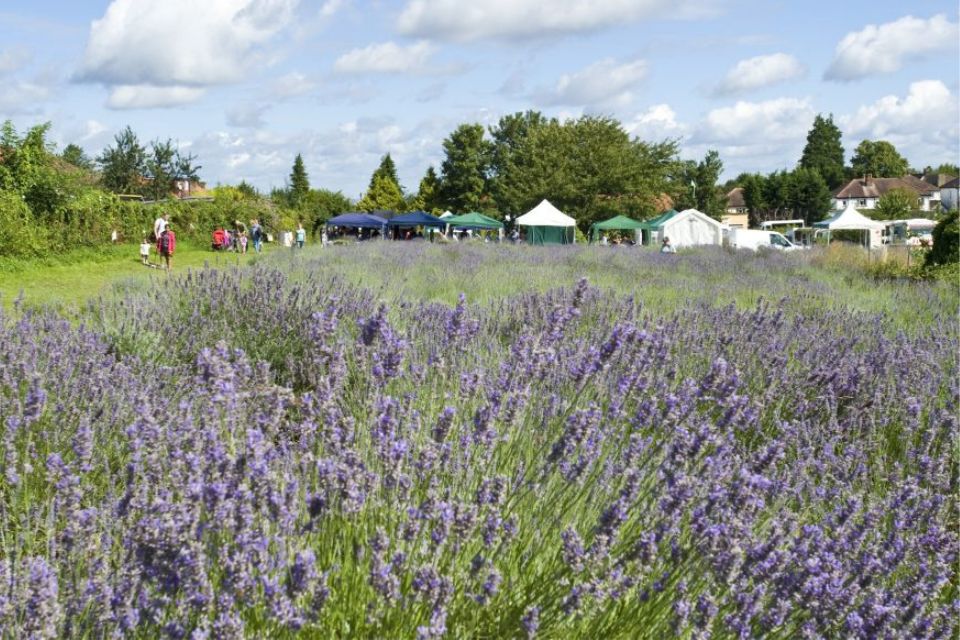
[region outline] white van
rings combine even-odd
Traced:
[[[773,249],[788,251],[797,250],[801,248],[791,242],[779,232],[765,230],[743,229],[734,228],[729,230],[728,239],[728,245],[734,248],[757,250],[763,247]]]

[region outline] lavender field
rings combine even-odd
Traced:
[[[955,638],[958,631],[958,293],[951,283],[879,282],[811,255],[759,255],[712,251],[674,255],[607,248],[554,249],[369,243],[265,260],[247,269],[198,271],[160,280],[149,289],[119,282],[115,296],[92,302],[80,319],[20,308],[0,319],[0,636],[47,638]]]

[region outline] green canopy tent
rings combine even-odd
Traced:
[[[477,212],[472,212],[466,214],[444,218],[442,218],[443,222],[450,227],[469,229],[503,229],[504,226],[502,222]]]
[[[643,228],[643,223],[632,219],[622,215],[618,215],[614,217],[600,222],[593,223],[590,228],[590,241],[595,242],[600,231],[609,230],[638,230]]]

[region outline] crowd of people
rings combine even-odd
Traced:
[[[230,229],[220,225],[213,231],[212,236],[211,248],[215,251],[229,251],[246,254],[251,244],[255,253],[261,253],[266,234],[258,219],[251,219],[249,229],[241,220],[235,220]]]

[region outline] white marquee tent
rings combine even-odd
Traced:
[[[654,236],[653,241],[657,244],[662,243],[664,237],[669,238],[672,246],[676,248],[709,245],[721,245],[723,240],[722,226],[720,222],[695,209],[688,209],[669,216],[658,218],[650,230]]]
[[[882,232],[887,227],[884,223],[873,220],[863,215],[851,204],[842,211],[822,221],[814,223],[813,227],[820,229],[825,229],[829,232],[839,230],[857,230],[866,232],[868,240],[865,244],[871,247],[878,247],[882,245]]]
[[[525,214],[516,219],[516,224],[527,227],[527,243],[532,244],[569,244],[575,242],[575,229],[576,221],[556,208],[545,198],[541,203]]]

